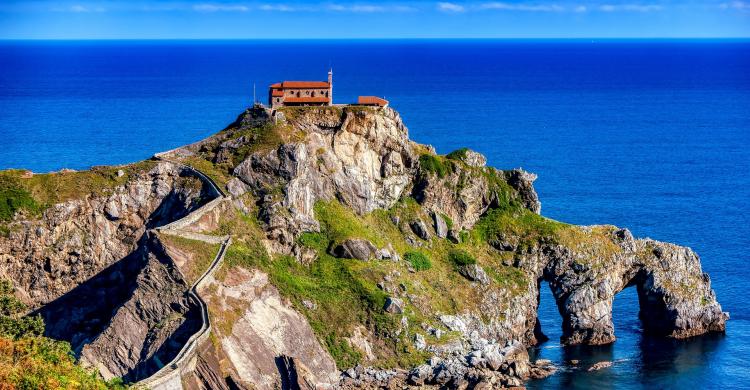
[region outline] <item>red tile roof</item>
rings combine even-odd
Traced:
[[[388,100],[374,96],[359,96],[358,99],[358,104],[365,105],[373,105],[384,106],[388,104]]]
[[[272,92],[272,96],[275,97],[283,97],[284,95],[283,91],[279,89],[273,89]]]
[[[271,84],[270,88],[278,88],[282,89],[291,88],[307,89],[316,88],[329,88],[329,83],[325,81],[284,81],[280,83]]]
[[[288,97],[284,99],[285,104],[286,103],[327,103],[329,102],[329,98],[325,97]]]

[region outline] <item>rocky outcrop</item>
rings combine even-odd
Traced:
[[[151,375],[174,357],[185,343],[202,325],[196,310],[196,302],[187,295],[188,284],[157,238],[149,233],[151,228],[171,223],[199,208],[216,195],[216,190],[207,185],[205,177],[182,165],[168,162],[149,162],[122,168],[134,172],[124,184],[95,193],[82,193],[78,198],[52,206],[38,219],[18,219],[10,223],[14,228],[8,238],[24,245],[12,245],[0,238],[2,258],[6,265],[0,272],[20,281],[19,290],[45,320],[47,336],[69,341],[83,363],[95,367],[106,379],[120,377],[129,382]]]
[[[369,260],[375,257],[377,249],[371,242],[363,239],[347,239],[333,249],[333,255],[342,258],[346,258],[362,260]]]
[[[294,377],[296,381],[315,384],[320,388],[332,388],[338,381],[338,372],[332,358],[320,345],[306,319],[286,303],[268,280],[268,276],[258,271],[249,271],[239,267],[222,282],[215,280],[207,286],[206,290],[216,290],[211,294],[204,294],[217,324],[215,334],[236,374],[237,382],[258,389],[271,389],[281,387],[282,382]],[[290,358],[295,362],[294,371],[290,372]],[[300,369],[301,361],[305,369]]]
[[[600,344],[614,341],[610,307],[615,294],[630,285],[638,288],[646,330],[675,338],[723,330],[726,317],[716,302],[707,277],[702,275],[697,257],[687,249],[647,240],[635,240],[625,231],[602,232],[599,228],[568,227],[539,236],[503,228],[486,238],[501,263],[517,269],[523,276],[516,288],[500,288],[480,264],[456,267],[478,293],[478,311],[439,316],[445,329],[461,334],[462,342],[445,346],[431,345],[419,334],[414,336],[416,346],[443,360],[407,375],[402,371],[363,370],[346,371],[344,385],[385,384],[395,381],[445,386],[480,385],[518,385],[534,371],[538,376],[551,370],[540,364],[535,371],[524,354],[511,354],[504,365],[488,345],[532,345],[545,339],[536,317],[541,281],[549,281],[562,314],[565,344]],[[359,110],[331,108],[314,108],[281,112],[249,111],[234,125],[240,132],[250,124],[269,123],[299,132],[296,138],[251,154],[235,166],[229,188],[234,197],[254,193],[271,251],[294,254],[307,265],[316,258],[296,245],[295,238],[302,232],[321,229],[314,213],[315,202],[335,199],[361,216],[378,209],[388,209],[405,196],[412,196],[426,213],[393,220],[412,246],[431,246],[434,239],[448,239],[456,244],[462,240],[459,232],[471,229],[494,208],[520,208],[538,214],[542,208],[533,186],[537,176],[519,169],[504,171],[485,166],[486,159],[475,151],[463,150],[445,157],[418,158],[420,154],[433,155],[432,150],[409,142],[406,128],[394,110]],[[365,260],[383,257],[370,241],[354,237],[329,249],[337,257]],[[382,311],[399,316],[417,299],[408,293],[383,284],[389,295]],[[204,146],[199,150],[212,150],[213,156],[228,156],[229,140],[213,146]],[[443,331],[432,327],[434,335]]]
[[[687,248],[646,239],[637,241],[627,230],[604,226],[582,228],[576,243],[567,247],[559,246],[542,249],[543,257],[549,261],[545,267],[543,278],[548,280],[563,317],[563,342],[567,344],[606,344],[615,341],[614,328],[612,322],[612,305],[615,294],[628,287],[633,286],[639,291],[640,316],[645,331],[656,335],[680,338],[690,337],[712,331],[723,331],[729,314],[722,312],[711,287],[709,276],[701,271],[699,258],[693,251]],[[609,248],[593,248],[580,244],[595,235],[610,237]],[[594,258],[592,251],[605,252],[605,258]]]
[[[205,199],[200,180],[182,168],[170,163],[153,163],[150,169],[143,170],[124,185],[114,188],[109,195],[99,196],[84,194],[80,198],[50,206],[39,219],[28,219],[12,222],[9,237],[0,236],[0,277],[11,279],[18,288],[22,299],[33,307],[38,307],[59,297],[125,257],[137,248],[138,242],[148,228],[172,221],[199,207]]]
[[[171,360],[181,347],[201,326],[195,302],[191,302],[186,293],[189,286],[169,258],[164,255],[163,249],[152,247],[143,251],[145,264],[136,277],[128,281],[132,286],[132,293],[115,311],[106,327],[97,335],[83,346],[80,358],[85,362],[96,367],[105,379],[121,377],[128,382],[147,377],[161,368],[162,364]],[[151,246],[160,246],[155,241]]]
[[[597,345],[615,341],[611,307],[615,294],[628,287],[637,288],[644,331],[660,336],[682,338],[723,330],[728,316],[722,311],[696,254],[687,248],[646,239],[635,239],[628,231],[610,226],[581,227],[561,224],[539,216],[541,205],[533,186],[536,175],[517,169],[504,171],[486,166],[485,157],[468,149],[437,157],[431,148],[411,142],[399,115],[390,108],[312,107],[274,111],[256,107],[242,114],[229,128],[206,140],[160,155],[170,159],[199,159],[232,195],[226,202],[204,188],[207,178],[171,162],[160,162],[111,193],[53,205],[40,219],[16,218],[9,239],[0,238],[0,276],[18,280],[19,294],[47,319],[49,333],[71,341],[77,353],[106,376],[137,380],[154,372],[176,357],[210,315],[212,344],[193,344],[187,370],[174,370],[169,385],[199,388],[342,388],[425,386],[440,388],[489,388],[520,386],[527,379],[548,375],[555,370],[548,362],[530,362],[525,348],[546,339],[537,319],[540,283],[548,281],[562,316],[563,343]],[[195,257],[173,258],[157,238],[145,234],[151,228],[209,241],[206,230],[237,236],[240,245],[227,268],[203,277],[204,283],[192,289],[180,270]],[[324,220],[315,206],[334,202],[348,210]],[[422,364],[378,370],[365,364],[401,364],[404,353]],[[454,262],[447,254],[456,248],[471,250],[472,258]],[[355,290],[350,298],[337,296],[342,286]],[[299,286],[326,287],[309,296]],[[349,327],[334,335],[320,328]],[[199,212],[191,212],[208,201],[215,205]],[[319,274],[338,279],[320,283]]]
[[[342,111],[338,109],[331,109],[303,110],[293,117],[280,117],[276,119],[304,133],[304,138],[298,142],[284,144],[267,152],[254,154],[239,164],[234,170],[234,175],[261,197],[261,214],[270,237],[288,251],[299,232],[317,230],[317,222],[314,217],[313,207],[316,201],[336,199],[359,214],[364,214],[379,208],[389,208],[400,198],[411,181],[415,158],[409,142],[406,129],[397,113],[389,108],[376,112],[367,109]]]

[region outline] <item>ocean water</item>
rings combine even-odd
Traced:
[[[559,364],[564,368],[549,379],[529,383],[531,388],[658,388],[717,387],[750,388],[750,258],[750,41],[591,41],[304,41],[0,42],[0,168],[26,168],[43,171],[131,162],[210,135],[232,121],[253,100],[253,83],[261,100],[265,100],[267,84],[285,79],[325,79],[329,66],[334,70],[334,99],[338,102],[353,102],[358,94],[385,96],[403,116],[414,140],[434,145],[442,154],[464,145],[486,154],[490,164],[502,168],[522,167],[540,175],[536,183],[546,216],[577,224],[609,223],[630,228],[634,234],[691,246],[700,254],[723,308],[731,314],[726,333],[679,341],[648,338],[641,333],[635,289],[628,289],[617,296],[614,307],[617,342],[605,347],[562,348],[558,343],[561,321],[548,288],[543,289],[540,311],[543,329],[552,339],[531,353]],[[611,368],[589,373],[584,368],[602,359],[615,362]],[[570,359],[581,359],[580,368],[564,365]]]

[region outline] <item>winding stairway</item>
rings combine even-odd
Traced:
[[[186,164],[164,158],[157,154],[154,159],[171,163],[180,166],[196,175],[209,185],[216,196],[214,199],[182,218],[160,227],[148,231],[147,235],[163,234],[177,236],[212,244],[221,244],[215,257],[209,266],[188,291],[189,298],[196,303],[200,311],[201,323],[199,330],[190,337],[173,359],[152,375],[138,382],[132,384],[133,388],[138,389],[167,390],[182,390],[181,375],[191,369],[191,363],[195,357],[199,346],[208,340],[211,330],[211,326],[207,304],[203,301],[198,292],[222,264],[226,251],[231,242],[231,236],[220,236],[208,235],[187,230],[189,226],[197,222],[206,214],[230,199],[220,187],[209,177],[202,172]]]

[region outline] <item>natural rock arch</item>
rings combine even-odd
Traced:
[[[611,227],[589,227],[590,231],[604,232],[618,246],[605,258],[593,258],[588,256],[585,250],[557,244],[541,248],[541,258],[544,265],[537,278],[537,288],[544,281],[548,282],[562,318],[562,330],[561,343],[565,345],[600,345],[612,343],[616,340],[612,314],[614,296],[626,288],[636,287],[640,309],[639,314],[644,332],[664,337],[685,338],[711,331],[723,331],[728,314],[722,311],[710,286],[710,278],[700,270],[700,262],[698,257],[691,249],[646,239],[635,240],[628,230]],[[545,341],[537,318],[533,332],[535,342]],[[537,291],[537,309],[539,304],[539,291]]]

